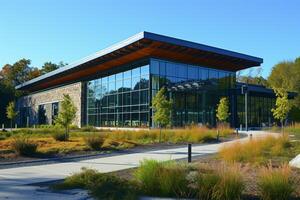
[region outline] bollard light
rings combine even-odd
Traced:
[[[188,163],[191,163],[192,159],[192,144],[189,143],[188,146]]]

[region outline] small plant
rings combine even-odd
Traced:
[[[68,141],[69,139],[69,134],[66,134],[60,131],[56,131],[52,133],[52,137],[57,141]]]
[[[91,148],[93,150],[99,150],[103,144],[105,139],[104,137],[98,134],[92,133],[94,134],[88,134],[84,139],[85,142],[87,146]]]
[[[267,167],[262,168],[259,180],[258,181],[258,186],[260,193],[261,198],[264,200],[288,200],[291,196],[293,192],[295,187],[293,182],[291,178],[291,170],[288,165],[284,165],[276,169],[272,168],[272,166],[270,165]]]
[[[27,138],[23,136],[19,136],[14,138],[12,144],[12,148],[18,155],[27,156],[31,156],[35,154],[37,149],[37,144],[35,144],[32,142]]]

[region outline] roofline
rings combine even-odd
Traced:
[[[260,64],[264,61],[262,58],[252,56],[232,51],[214,47],[193,42],[162,35],[157,34],[149,32],[143,31],[128,38],[120,42],[110,46],[93,54],[92,54],[81,59],[68,65],[55,70],[18,85],[14,88],[18,89],[22,89],[21,88],[37,82],[50,77],[56,75],[74,68],[100,57],[113,52],[126,46],[142,39],[147,39],[162,42],[164,42],[176,45],[187,47],[219,54],[251,61],[256,62]]]

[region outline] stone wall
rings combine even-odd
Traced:
[[[83,119],[84,114],[82,108],[82,102],[84,98],[83,93],[84,89],[84,83],[79,82],[76,83],[51,89],[44,91],[33,93],[29,95],[19,98],[17,102],[17,107],[19,112],[25,107],[30,110],[28,111],[29,115],[29,125],[38,124],[38,111],[39,105],[45,105],[46,115],[46,120],[47,124],[51,124],[53,119],[52,118],[52,103],[59,102],[63,100],[63,94],[68,94],[73,101],[77,109],[76,117],[73,123],[81,128],[81,123]],[[19,115],[19,120],[19,122],[24,121],[28,121],[20,119],[23,116]]]

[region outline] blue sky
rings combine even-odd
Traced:
[[[0,0],[0,66],[9,63],[13,63],[19,59],[24,58],[32,59],[32,66],[40,66],[47,61],[57,62],[62,61],[70,63],[126,38],[143,30],[180,38],[244,53],[264,58],[263,71],[263,76],[267,76],[270,72],[271,67],[279,61],[295,59],[300,53],[300,1],[264,0],[239,1],[229,0],[200,0],[190,1],[136,0],[117,1],[111,0],[106,1],[96,0],[18,0]]]

